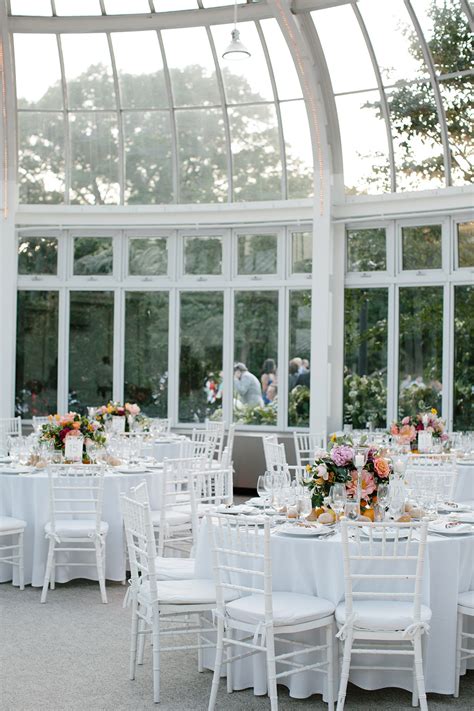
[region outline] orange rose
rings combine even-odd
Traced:
[[[73,422],[72,424],[72,428],[79,431],[81,424],[80,422]]]
[[[375,470],[379,477],[384,478],[389,476],[390,472],[390,467],[388,461],[381,457],[374,460],[374,466]]]

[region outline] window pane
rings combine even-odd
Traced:
[[[369,421],[374,427],[386,427],[387,387],[387,351],[388,329],[388,289],[345,289],[345,323],[344,340],[345,344],[344,365],[344,422],[350,424],[355,428],[365,428]]]
[[[113,47],[120,87],[121,106],[125,108],[162,108],[168,106],[168,101],[163,71],[163,62],[156,32],[152,31],[143,31],[139,32],[124,32],[112,34]]]
[[[238,108],[232,108],[228,110],[230,126],[233,169],[234,195],[234,201],[250,201],[272,199],[279,199],[282,195],[282,188],[281,184],[282,174],[278,128],[275,107],[271,105],[257,105]]]
[[[37,204],[44,203],[53,204],[63,203],[65,196],[65,148],[64,119],[62,114],[51,112],[27,112],[19,111],[18,116],[18,127],[19,131],[18,144],[18,173],[20,202],[24,204]]]
[[[273,234],[256,234],[244,235],[240,234],[237,236],[238,242],[238,274],[242,275],[255,274],[276,274],[277,270],[277,235]]]
[[[147,415],[155,417],[166,417],[168,401],[168,355],[169,297],[168,292],[125,292],[125,350],[124,393],[125,401],[136,402]]]
[[[10,0],[11,14],[14,15],[18,15],[47,16],[51,16],[52,13],[50,0]]]
[[[449,137],[452,166],[452,181],[453,185],[471,184],[474,180],[474,144],[472,128],[473,118],[472,97],[474,93],[474,78],[469,77],[458,77],[446,80],[440,81],[440,90],[443,100]]]
[[[215,236],[184,236],[184,268],[185,274],[195,275],[199,274],[206,275],[218,275],[222,273],[222,237]]]
[[[112,397],[113,370],[114,300],[114,292],[77,292],[71,291],[70,296],[69,370],[69,409],[84,413],[88,406],[96,406],[107,403]]]
[[[222,202],[227,200],[228,192],[226,140],[222,112],[219,108],[205,110],[186,110],[176,112],[178,140],[180,203]]]
[[[89,275],[112,274],[113,268],[113,242],[112,238],[100,238],[82,237],[80,238],[74,238],[74,275]]]
[[[160,204],[172,202],[174,198],[173,175],[173,168],[170,117],[169,113],[164,111],[123,112],[124,126],[125,160],[125,204]]]
[[[150,6],[148,0],[134,0],[132,5],[129,0],[104,0],[106,14],[110,15],[121,14],[134,14],[145,13],[149,14],[150,10]]]
[[[99,0],[81,0],[80,3],[75,2],[71,2],[71,0],[55,0],[55,4],[56,14],[59,16],[81,16],[101,15]]]
[[[402,240],[403,270],[424,269],[440,269],[442,266],[442,230],[441,225],[427,225],[429,226],[402,227]]]
[[[293,274],[311,273],[312,269],[312,245],[313,241],[312,236],[312,232],[308,231],[301,232],[291,232],[291,263],[292,265],[291,270]]]
[[[129,275],[158,276],[166,275],[168,268],[168,240],[164,237],[153,237],[151,238],[134,238],[129,240]]]
[[[271,63],[275,78],[279,100],[285,100],[294,99],[302,97],[302,92],[296,68],[286,41],[275,19],[267,19],[260,22],[264,35],[270,57]]]
[[[71,204],[118,204],[120,191],[118,180],[118,134],[117,119],[115,114],[82,112],[70,115],[71,151],[72,155]]]
[[[280,106],[286,153],[287,187],[289,198],[310,197],[313,193],[313,171],[312,148],[307,114],[305,105],[303,101],[284,102]]]
[[[18,274],[57,274],[57,260],[58,242],[56,238],[34,237],[22,237],[19,242],[18,259]]]
[[[15,414],[27,419],[33,416],[43,416],[57,412],[58,317],[59,292],[33,291],[18,291],[17,318],[16,375]]]
[[[443,304],[443,287],[430,287],[401,288],[399,294],[399,399],[398,408],[400,417],[413,414],[431,408],[441,411],[442,379]]]
[[[234,377],[234,421],[249,424],[277,425],[278,377],[277,371],[278,363],[278,291],[244,291],[235,293],[234,338],[234,362],[245,365],[247,369],[239,378],[237,372]]]
[[[289,294],[289,375],[288,426],[309,427],[310,405],[310,367],[311,345],[311,290],[291,290]]]
[[[111,109],[116,107],[116,101],[113,78],[111,59],[106,35],[102,33],[81,34],[69,34],[61,35],[61,40],[68,94],[69,109]]]
[[[174,101],[175,106],[196,106],[221,105],[215,69],[215,65],[205,27],[191,27],[188,28],[173,29],[161,31],[171,78]],[[192,48],[191,53],[188,48]]]
[[[473,357],[474,349],[474,286],[455,286],[454,347],[454,415],[453,422],[454,430],[474,430],[474,361]]]
[[[223,317],[224,298],[222,292],[182,292],[180,304],[180,346],[179,369],[179,422],[204,422],[206,418],[222,419]]]
[[[347,244],[347,271],[352,272],[360,272],[382,270],[386,270],[386,237],[384,228],[373,228],[369,229],[355,229],[347,230],[346,234]]]
[[[61,75],[57,40],[55,35],[21,34],[14,34],[15,72],[18,108],[63,109],[63,94],[61,84]]]
[[[458,267],[474,267],[474,221],[462,223],[457,225],[458,239]]]

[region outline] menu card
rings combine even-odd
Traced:
[[[82,435],[78,436],[72,436],[68,435],[65,439],[65,460],[73,462],[82,462],[83,452],[84,437]]]

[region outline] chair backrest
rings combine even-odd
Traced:
[[[16,417],[10,418],[0,418],[0,453],[2,454],[7,452],[8,448],[8,438],[11,436],[21,436],[22,432],[22,422],[20,416]]]
[[[425,495],[429,493],[431,495],[435,494],[444,501],[452,499],[454,495],[455,491],[457,476],[457,463],[455,454],[412,454],[408,459],[405,477],[408,484],[412,490],[415,497]]]
[[[76,520],[94,520],[96,532],[99,534],[102,511],[104,479],[105,471],[101,468],[84,465],[78,465],[75,467],[71,466],[60,468],[56,471],[48,469],[49,489],[50,519],[53,533],[55,529],[57,520],[71,519]]]
[[[294,431],[293,434],[297,466],[304,467],[308,464],[314,464],[315,456],[315,452],[319,449],[325,449],[326,445],[326,437],[325,433],[301,433]]]
[[[276,436],[272,435],[263,438],[264,453],[265,457],[266,469],[268,471],[273,471],[276,469],[280,469],[285,466],[287,466],[287,459],[284,444],[278,444]]]
[[[149,418],[149,429],[152,434],[169,434],[171,429],[171,418]]]
[[[233,463],[233,451],[236,425],[234,423],[230,425],[228,430],[226,442],[225,446],[227,451],[228,462]]]
[[[420,621],[421,598],[424,562],[427,532],[427,522],[395,523],[391,521],[366,524],[361,521],[351,521],[343,519],[341,529],[343,552],[345,590],[346,620],[353,612],[353,600],[399,600],[413,604],[413,619],[415,623]]]
[[[155,566],[156,547],[148,500],[142,500],[143,493],[147,494],[145,486],[145,492],[136,492],[140,486],[132,489],[129,496],[121,493],[121,510],[124,523],[130,566],[132,588],[137,589],[141,582],[148,582],[150,587],[150,598],[155,601],[157,597],[156,564]]]
[[[219,468],[207,468],[197,472],[194,478],[195,488],[196,503],[216,505],[232,503],[233,497],[233,470],[231,466]]]
[[[33,430],[36,432],[40,432],[42,426],[49,423],[49,417],[47,416],[33,416],[32,418],[32,422]]]
[[[162,552],[168,539],[170,538],[168,529],[167,520],[171,511],[181,510],[185,507],[189,508],[191,519],[191,536],[193,544],[197,543],[198,522],[196,506],[195,485],[196,480],[205,469],[207,461],[204,457],[192,457],[194,458],[170,459],[164,459],[163,466],[163,471],[159,473],[161,484],[160,513],[160,521],[158,537],[158,548]],[[184,536],[182,540],[189,540],[189,536]]]
[[[191,440],[193,444],[193,452],[192,456],[198,457],[205,456],[209,461],[213,461],[220,434],[218,430],[209,430],[193,429]]]
[[[213,557],[213,565],[216,588],[217,609],[220,614],[225,614],[225,593],[228,589],[241,596],[263,593],[265,601],[265,622],[270,622],[273,616],[272,601],[272,581],[269,520],[264,522],[263,530],[243,516],[232,517],[225,514],[208,514],[206,520]]]

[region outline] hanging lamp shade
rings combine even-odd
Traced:
[[[223,59],[235,61],[240,61],[244,59],[249,58],[251,55],[249,51],[241,41],[240,38],[240,34],[239,30],[234,27],[231,33],[231,41],[227,47],[222,55]]]

